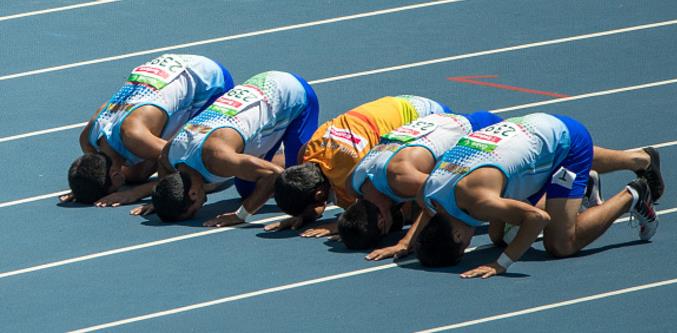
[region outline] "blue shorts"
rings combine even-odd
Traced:
[[[306,142],[308,142],[318,127],[319,117],[319,103],[316,94],[310,85],[304,79],[297,75],[293,74],[303,86],[306,92],[307,104],[305,109],[288,126],[283,136],[263,158],[267,161],[271,161],[283,141],[284,143],[285,163],[285,167],[289,167],[297,164],[299,151]],[[239,195],[244,199],[253,193],[256,183],[235,178],[234,184]]]
[[[502,118],[490,112],[486,111],[477,111],[472,113],[463,115],[470,123],[472,127],[472,131],[477,131],[481,129],[489,126],[503,121]]]
[[[550,179],[554,177],[561,177],[564,179],[569,176],[564,173],[566,170],[576,175],[570,186],[563,186],[552,181],[548,182],[544,188],[546,195],[546,199],[563,198],[571,198],[578,199],[584,196],[593,160],[593,144],[591,136],[585,127],[577,121],[568,117],[559,115],[554,115],[565,124],[569,131],[571,141],[569,151],[567,155],[560,165],[553,168],[553,173]]]

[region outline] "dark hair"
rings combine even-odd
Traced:
[[[109,173],[112,163],[111,158],[102,153],[87,153],[75,160],[71,165],[68,172],[68,182],[75,200],[82,203],[91,204],[108,194],[109,189],[111,185],[111,179]]]
[[[190,197],[188,193],[191,187],[192,183],[191,179],[188,173],[180,171],[168,175],[162,178],[155,187],[152,193],[152,200],[156,213],[161,220],[166,222],[177,221],[188,209],[194,202]]]
[[[414,250],[419,261],[425,266],[433,267],[450,266],[457,264],[464,255],[464,247],[462,243],[454,241],[453,232],[453,227],[450,221],[446,220],[437,213],[420,232],[414,243]]]
[[[305,163],[293,166],[284,170],[275,182],[275,187],[274,198],[279,208],[284,212],[293,216],[298,216],[302,214],[306,208],[316,203],[315,193],[320,188],[329,186],[328,181],[322,173],[318,165],[314,163]]]
[[[337,223],[338,227],[338,231],[342,241],[348,249],[365,249],[375,247],[381,239],[381,232],[377,225],[378,214],[379,212],[377,207],[364,199],[360,199],[349,206],[339,218]]]

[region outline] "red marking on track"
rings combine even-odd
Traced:
[[[448,80],[457,82],[473,84],[492,87],[502,89],[516,91],[533,94],[542,95],[558,98],[570,97],[567,95],[551,92],[537,90],[513,86],[495,83],[480,81],[474,79],[497,78],[497,75],[482,75],[480,76],[469,76],[453,77],[449,77]]]

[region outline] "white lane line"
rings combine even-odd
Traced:
[[[493,110],[490,111],[494,113],[499,113],[523,109],[531,108],[539,106],[561,103],[576,100],[619,93],[655,87],[677,83],[677,77],[672,79],[648,83],[632,86],[602,91],[595,92],[579,95],[562,98],[553,99],[544,101],[525,104]]]
[[[420,331],[416,333],[429,333],[453,330],[456,329],[480,324],[493,321],[529,314],[572,305],[580,303],[587,302],[610,297],[639,291],[654,288],[671,285],[677,283],[677,279],[670,279],[628,288],[616,290],[604,293],[592,295],[560,302],[525,309],[518,311],[483,318],[459,323]]]
[[[15,206],[21,204],[40,200],[57,197],[61,195],[69,193],[70,192],[67,190],[46,194],[10,201],[0,202],[0,208]],[[658,149],[658,148],[662,148],[677,145],[677,141],[672,141],[668,142],[660,143],[648,145]],[[626,150],[640,149],[644,147],[639,147],[635,148],[630,148]],[[490,112],[495,112],[494,110]]]
[[[292,289],[365,274],[410,264],[416,263],[418,259],[410,259],[404,261],[377,266],[323,277],[254,291],[189,305],[129,318],[71,331],[79,333],[89,332],[128,324],[141,321],[170,315],[207,307],[241,300]],[[465,249],[465,253],[468,253],[494,247],[492,244],[488,244]],[[662,215],[677,212],[677,208],[673,208],[657,212],[658,215]],[[614,224],[626,221],[629,218],[620,218],[614,222]]]
[[[650,88],[677,83],[677,78],[668,80],[659,81],[637,85],[624,87],[601,91],[594,92],[563,98],[553,99],[544,101],[525,104],[491,110],[489,111],[495,113],[500,113],[546,105],[559,103],[583,99],[594,97],[614,94],[631,91]],[[72,129],[85,127],[87,122],[75,124],[55,128],[24,133],[22,134],[5,137],[0,137],[0,143],[17,140],[29,137],[67,130]],[[311,81],[308,83],[315,85],[324,82],[328,82],[326,78],[321,80]]]
[[[584,39],[604,36],[633,31],[660,27],[670,25],[677,24],[677,20],[630,27],[626,28],[564,38],[503,48],[459,55],[400,65],[336,76],[310,81],[309,84],[314,85],[359,77],[412,68],[464,59],[529,48],[562,43]],[[673,80],[653,82],[641,85],[590,93],[590,94],[575,96],[543,102],[544,103],[556,103],[574,99],[593,97],[586,95],[597,94],[593,96],[617,93],[625,91],[649,88],[655,86],[673,83],[674,79]],[[0,143],[24,138],[39,135],[86,126],[86,122],[49,129],[31,132],[5,137],[0,137]],[[70,65],[58,66],[57,70],[75,67],[107,61],[117,60],[117,57],[109,57]],[[15,74],[7,76],[0,76],[0,81],[23,76],[40,73],[53,70],[42,69],[34,71]],[[510,110],[507,108],[494,110],[494,112],[505,112]],[[123,55],[118,57],[126,58],[131,56]],[[544,104],[531,103],[535,106]],[[134,55],[141,55],[147,53],[140,53]]]
[[[249,224],[264,224],[283,219],[288,217],[288,215],[280,215],[267,218],[232,227],[216,228],[212,228],[205,231],[187,234],[160,240],[105,251],[81,256],[63,260],[11,271],[0,273],[0,279],[42,270],[66,265],[102,257],[143,249],[194,238],[201,237],[224,232],[241,228]],[[327,212],[339,208],[333,205],[327,207]]]
[[[409,260],[372,267],[323,277],[260,290],[231,296],[205,302],[140,316],[94,326],[71,331],[71,333],[76,333],[89,332],[131,323],[188,311],[215,305],[231,302],[286,290],[302,287],[355,276],[374,272],[410,264],[417,262],[416,258]],[[474,251],[478,249],[487,248],[493,246],[480,246],[476,247],[465,249],[466,253]]]
[[[58,7],[47,9],[21,13],[5,16],[0,17],[0,21],[4,21],[14,19],[26,17],[51,13],[69,10],[105,4],[122,1],[120,0],[98,0],[90,2]]]
[[[641,30],[657,28],[677,24],[677,20],[666,21],[611,30],[556,39],[519,45],[508,47],[471,53],[441,58],[401,65],[365,71],[313,81],[315,83],[323,83],[370,75],[387,72],[406,69],[434,64],[495,54],[508,52],[525,49],[564,43],[624,33]]]
[[[30,202],[57,197],[66,194],[70,192],[69,190],[65,190],[63,191],[55,192],[47,194],[30,197],[12,201],[2,202],[0,204],[0,208],[8,207],[17,205]]]
[[[445,4],[463,1],[465,0],[442,0],[397,7],[351,15],[319,20],[303,23],[284,26],[239,34],[219,37],[152,49],[128,53],[120,55],[100,58],[79,62],[33,70],[24,72],[0,76],[0,81],[29,76],[78,67],[95,64],[119,60],[149,54],[169,51],[203,45],[211,44],[274,33],[305,28],[351,20],[388,14]]]
[[[88,122],[83,122],[81,123],[73,124],[54,128],[29,132],[21,134],[10,136],[0,138],[0,143],[4,142],[17,140],[19,139],[51,133],[56,132],[72,129],[85,127]]]

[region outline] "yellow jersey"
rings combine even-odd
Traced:
[[[355,197],[348,195],[346,188],[346,180],[353,168],[373,147],[379,143],[381,136],[420,117],[435,113],[443,113],[448,112],[448,108],[441,104],[422,97],[407,95],[392,97],[385,97],[359,106],[321,125],[307,143],[302,162],[309,162],[318,164],[330,183],[331,188],[335,192],[338,206],[345,208],[355,201]]]

